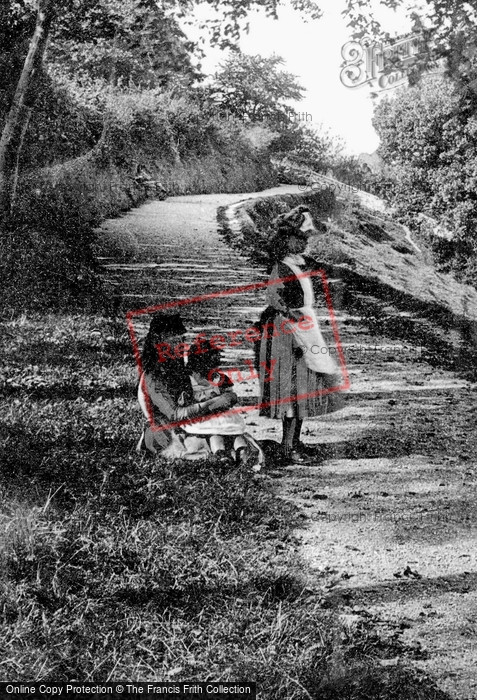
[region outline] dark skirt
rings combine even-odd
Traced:
[[[343,393],[337,388],[345,384],[341,373],[333,374],[322,374],[309,369],[294,342],[293,335],[281,333],[276,337],[265,333],[260,343],[260,415],[272,418],[285,418],[291,407],[295,406],[295,413],[299,419],[321,416],[341,409],[344,405]],[[274,322],[278,328],[285,317],[278,313],[275,317]]]

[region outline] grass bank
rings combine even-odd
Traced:
[[[352,309],[364,318],[373,332],[425,346],[426,357],[432,364],[457,371],[472,379],[476,377],[477,317],[477,293],[474,287],[457,281],[453,274],[440,272],[434,263],[430,243],[424,236],[417,236],[387,215],[363,205],[354,198],[336,197],[333,191],[325,189],[317,192],[259,198],[221,208],[218,213],[218,221],[223,239],[257,265],[268,269],[268,243],[273,233],[273,221],[276,216],[300,204],[306,204],[315,219],[326,222],[327,232],[311,239],[310,251],[329,278],[335,305]]]
[[[135,369],[124,325],[98,316],[27,316],[1,325],[1,461],[0,618],[2,675],[10,681],[200,680],[257,680],[261,699],[326,700],[370,698],[446,700],[427,679],[412,674],[402,665],[387,667],[385,659],[397,656],[396,643],[377,638],[370,626],[350,630],[326,604],[326,592],[308,582],[297,553],[293,529],[301,514],[273,498],[272,480],[235,470],[220,473],[204,463],[166,464],[139,456],[134,449],[142,419],[135,400]]]

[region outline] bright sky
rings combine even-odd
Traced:
[[[245,53],[267,57],[275,53],[286,59],[283,69],[298,76],[298,82],[307,89],[304,100],[293,105],[297,112],[308,113],[307,123],[321,124],[333,134],[344,138],[349,153],[373,152],[379,144],[379,139],[371,124],[374,103],[371,97],[372,88],[367,85],[353,89],[345,87],[340,80],[341,48],[350,38],[350,30],[341,14],[345,4],[343,0],[322,0],[318,3],[325,13],[322,19],[305,23],[298,12],[293,10],[289,4],[279,11],[279,20],[267,19],[263,12],[255,12],[249,15],[250,25],[249,34],[242,37],[239,48]],[[410,32],[411,26],[404,10],[395,12],[379,6],[378,0],[374,0],[373,13],[391,35],[399,36]],[[226,54],[216,50],[209,50],[202,64],[205,73],[214,73],[217,65],[225,59]],[[391,95],[393,89],[381,93]]]

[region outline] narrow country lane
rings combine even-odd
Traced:
[[[436,678],[441,688],[460,700],[477,699],[477,479],[474,454],[451,446],[464,443],[465,433],[476,428],[472,384],[453,373],[430,366],[422,357],[422,349],[389,338],[371,336],[363,320],[340,307],[335,299],[338,327],[351,382],[346,408],[338,414],[306,423],[303,439],[323,445],[323,459],[315,467],[291,467],[278,473],[272,468],[264,474],[279,497],[293,501],[302,512],[301,550],[311,565],[310,586],[322,596],[325,605],[345,614],[351,628],[372,618],[384,636],[391,635],[409,661]],[[126,311],[244,285],[266,278],[222,241],[217,230],[217,208],[252,197],[299,192],[296,186],[283,186],[262,193],[181,196],[149,203],[101,226],[103,241],[116,240],[127,250],[136,249],[133,263],[120,256],[102,259],[107,278],[121,288]],[[248,328],[264,306],[263,289],[181,308],[191,339],[198,331],[223,332]],[[257,411],[249,411],[243,416],[256,438],[280,439],[280,423],[258,417]],[[224,365],[247,373],[246,360],[253,358],[249,343],[225,349]],[[256,380],[245,380],[236,384],[243,403],[253,403],[259,393]],[[334,342],[325,305],[319,311],[326,340]],[[145,337],[147,316],[136,324],[140,338]]]

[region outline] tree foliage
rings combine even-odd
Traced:
[[[379,0],[380,5],[393,9],[406,7],[414,31],[424,39],[426,47],[409,73],[409,88],[401,91],[394,100],[386,99],[377,108],[374,122],[381,139],[380,152],[385,162],[392,165],[396,179],[396,203],[402,216],[409,219],[417,212],[422,211],[439,219],[455,235],[452,243],[438,244],[440,261],[475,282],[477,277],[472,268],[476,268],[477,250],[475,231],[477,220],[477,120],[477,0],[427,0],[425,11],[419,10],[404,0]],[[389,35],[372,14],[377,4],[372,0],[346,0],[345,15],[355,38],[371,37],[375,40],[391,40]],[[439,76],[428,76],[429,68],[438,70]]]
[[[181,30],[175,17],[158,5],[145,0],[67,0],[63,3],[53,0],[54,19],[50,33],[50,42],[47,60],[49,64],[55,64],[68,74],[78,79],[88,76],[93,79],[102,78],[110,83],[127,85],[133,83],[147,87],[166,84],[170,76],[178,72],[188,74],[191,80],[198,76],[193,67],[194,46]],[[3,30],[5,40],[2,44],[2,55],[10,64],[6,82],[12,82],[18,69],[18,59],[26,53],[34,24],[35,6],[25,2],[21,6],[11,0],[3,0],[6,21]]]
[[[303,167],[318,172],[325,172],[334,166],[337,162],[344,147],[342,141],[325,130],[305,124],[297,124],[290,127],[287,131],[283,132],[273,145],[273,150],[277,156],[285,157],[299,167]]]
[[[148,88],[167,85],[179,71],[190,83],[200,75],[192,60],[197,49],[180,28],[176,18],[170,15],[161,7],[142,0],[75,0],[68,11],[58,17],[47,60],[76,78],[86,75],[94,79],[101,79],[117,86],[127,86],[134,85]]]
[[[450,78],[443,76],[428,76],[417,86],[402,88],[393,99],[388,97],[380,103],[376,110],[373,124],[381,139],[381,145],[378,152],[386,163],[393,167],[396,176],[396,203],[401,214],[411,220],[416,213],[423,212],[436,218],[455,234],[453,251],[457,268],[464,268],[468,258],[477,252],[475,233],[477,222],[477,123],[475,116],[477,105],[477,96],[471,91],[464,95]]]
[[[243,54],[242,52],[233,52],[216,74],[210,93],[218,107],[245,122],[268,122],[271,126],[290,121],[293,110],[285,104],[288,100],[298,101],[302,99],[305,88],[298,84],[296,76],[278,68],[284,64],[283,58],[274,54],[268,58]]]
[[[297,76],[283,70],[284,60],[275,54],[267,58],[234,52],[216,74],[213,84],[203,91],[208,97],[209,110],[211,100],[227,118],[232,117],[246,124],[261,123],[272,132],[270,151],[278,162],[285,158],[283,166],[285,170],[291,167],[296,173],[301,168],[318,172],[324,172],[337,166],[338,162],[344,168],[344,161],[340,154],[344,148],[344,143],[338,138],[321,128],[317,128],[306,122],[305,117],[287,104],[288,100],[298,102],[303,98],[305,90],[297,81]]]
[[[51,30],[51,45],[49,59],[64,62],[71,71],[89,71],[96,75],[106,75],[109,79],[114,65],[118,80],[140,82],[145,80],[150,85],[153,78],[164,81],[168,74],[191,68],[190,58],[198,50],[193,42],[188,41],[179,24],[197,24],[203,31],[203,41],[222,48],[235,46],[241,32],[248,28],[247,17],[252,10],[264,9],[268,15],[277,18],[280,7],[287,3],[275,0],[181,0],[61,0],[51,0],[55,17]],[[0,0],[0,53],[6,55],[25,56],[33,32],[38,4],[45,4],[45,0]],[[311,0],[292,0],[292,6],[306,17],[315,19],[321,16],[318,5]],[[216,11],[217,16],[201,20],[194,17],[194,11],[201,5]]]
[[[195,7],[201,5],[213,9],[218,13],[218,17],[199,22],[199,27],[204,31],[204,37],[210,38],[211,43],[222,48],[234,48],[242,32],[248,31],[248,16],[251,11],[260,9],[265,11],[266,15],[274,19],[278,19],[281,8],[289,6],[300,13],[304,20],[310,19],[317,20],[323,15],[318,3],[313,0],[164,0],[174,11],[178,17],[185,18],[191,15]],[[195,20],[189,20],[192,24]]]

